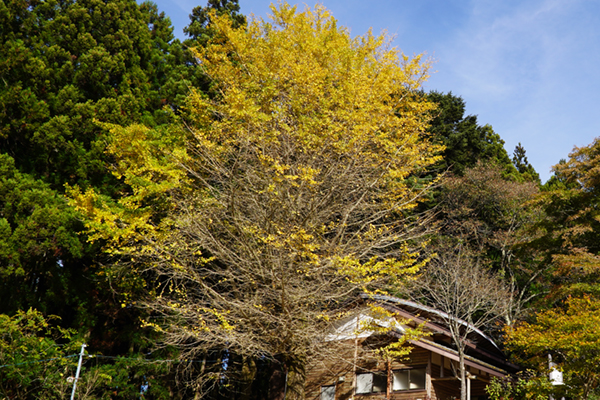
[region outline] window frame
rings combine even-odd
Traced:
[[[365,395],[385,393],[387,392],[388,380],[388,375],[386,371],[368,371],[356,373],[356,381],[357,383],[355,389],[355,395]],[[371,385],[370,391],[359,391],[359,375],[372,375],[370,386]],[[380,376],[384,384],[382,390],[372,391],[375,386],[375,376]]]
[[[421,367],[416,367],[410,368],[396,369],[391,371],[392,376],[391,389],[392,392],[420,391],[426,390],[427,384],[427,370],[425,366]],[[402,389],[395,389],[396,373],[401,373],[404,372],[408,373],[407,380],[408,388]],[[422,379],[422,386],[413,388],[410,387],[413,382],[411,379],[411,371],[418,371],[422,372],[423,380]],[[420,384],[421,382],[417,382]]]
[[[335,400],[336,396],[336,385],[334,384],[332,385],[322,385],[321,388],[320,393],[320,397],[319,395],[320,400],[324,400],[323,394],[324,395],[327,391],[329,389],[333,389],[333,399]]]

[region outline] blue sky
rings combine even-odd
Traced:
[[[550,168],[562,158],[567,158],[573,147],[589,145],[600,132],[600,1],[596,0],[389,0],[368,1],[362,0],[321,0],[321,4],[330,10],[340,24],[350,29],[352,35],[362,35],[371,27],[376,34],[384,30],[395,37],[394,45],[408,55],[424,53],[434,61],[432,76],[424,86],[424,90],[450,91],[466,100],[468,114],[478,115],[479,124],[490,124],[505,141],[505,146],[510,156],[519,141],[525,147],[529,161],[536,169],[544,182],[551,175]],[[194,6],[206,4],[205,0],[155,0],[160,10],[165,12],[172,20],[176,37],[184,38],[182,31]],[[269,0],[240,0],[241,13],[266,18],[269,12]],[[302,8],[316,4],[293,1],[289,4],[297,4]]]

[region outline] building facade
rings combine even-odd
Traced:
[[[369,399],[418,400],[443,400],[460,398],[459,357],[450,333],[444,325],[445,314],[417,303],[386,296],[379,296],[378,304],[393,315],[392,320],[377,320],[369,316],[369,308],[365,307],[340,323],[328,338],[332,350],[310,361],[307,373],[306,398],[325,400]],[[480,331],[464,323],[469,332],[465,361],[468,395],[471,400],[482,400],[487,398],[485,388],[492,378],[506,378],[518,370],[517,366],[509,363],[495,342]],[[420,325],[427,335],[409,342],[412,349],[408,356],[400,360],[391,358],[386,359],[377,351],[400,339],[406,329]],[[380,329],[372,330],[363,327],[375,324],[392,327],[383,334]]]

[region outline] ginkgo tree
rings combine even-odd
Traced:
[[[414,207],[428,186],[414,177],[438,160],[439,147],[429,141],[425,130],[434,105],[426,101],[418,89],[427,76],[429,64],[419,56],[408,58],[391,46],[388,36],[368,34],[354,38],[322,7],[300,11],[284,3],[272,8],[272,20],[253,19],[244,29],[233,28],[230,20],[213,15],[210,19],[215,36],[196,52],[197,61],[212,84],[210,96],[193,90],[187,100],[187,126],[173,126],[157,131],[142,126],[110,127],[112,138],[111,152],[116,159],[115,172],[132,190],[115,202],[88,191],[71,190],[73,201],[87,216],[92,238],[103,238],[123,269],[157,276],[151,297],[143,303],[156,318],[147,322],[165,333],[165,342],[181,347],[185,357],[197,356],[207,349],[226,349],[229,354],[270,361],[286,382],[287,398],[303,398],[304,372],[308,357],[323,348],[323,338],[330,324],[342,315],[358,291],[383,289],[385,283],[416,271],[422,262],[411,240],[427,229],[426,219],[414,214]]]

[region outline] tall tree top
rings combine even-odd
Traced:
[[[148,3],[139,6],[134,0],[101,1],[97,0],[60,1],[55,0],[27,1],[12,0],[0,2],[0,152],[11,154],[18,169],[42,178],[60,191],[65,182],[85,182],[99,186],[105,183],[106,171],[100,160],[104,158],[102,132],[93,120],[116,123],[143,121],[151,124],[161,118],[162,99],[166,97],[164,83],[172,64],[176,62],[170,52],[169,44],[173,38],[169,19],[158,13],[156,6]]]
[[[240,7],[237,0],[209,0],[207,6],[203,7],[199,6],[195,7],[189,17],[191,21],[189,25],[184,28],[184,33],[199,45],[204,46],[214,34],[210,25],[210,14],[212,10],[219,16],[226,15],[231,18],[232,24],[235,28],[245,26],[246,22],[245,16],[239,13]]]
[[[381,288],[383,284],[418,269],[420,262],[409,241],[430,226],[421,219],[406,218],[424,190],[407,181],[438,159],[439,146],[429,142],[426,128],[433,105],[418,92],[430,65],[419,57],[409,58],[388,47],[389,37],[369,34],[353,39],[321,5],[301,12],[285,3],[274,9],[272,21],[255,20],[246,27],[235,28],[230,18],[210,14],[212,29],[219,33],[205,46],[197,47],[194,53],[217,95],[208,96],[193,89],[188,100],[189,124],[180,130],[189,137],[177,146],[167,145],[165,131],[134,125],[127,128],[114,127],[110,149],[118,160],[118,172],[131,188],[126,198],[102,206],[96,193],[73,191],[76,203],[90,216],[89,226],[112,243],[110,251],[119,252],[123,260],[133,259],[129,269],[151,270],[181,284],[169,300],[180,304],[175,311],[163,296],[147,304],[161,314],[168,308],[181,316],[164,326],[170,341],[194,352],[209,348],[225,349],[245,356],[276,359],[290,372],[289,393],[303,389],[293,371],[300,371],[307,357],[323,347],[327,327],[359,290]],[[163,199],[165,219],[155,216],[156,198]]]
[[[535,182],[539,184],[541,183],[539,175],[534,168],[528,161],[524,147],[519,142],[514,151],[512,160],[513,164],[517,170],[526,181],[531,181]]]
[[[448,169],[461,176],[467,168],[473,168],[480,161],[486,162],[490,161],[500,166],[506,177],[510,176],[517,180],[536,180],[537,174],[531,165],[521,166],[523,171],[519,170],[513,163],[504,147],[505,143],[489,124],[480,125],[476,115],[465,115],[466,109],[466,102],[460,97],[451,93],[443,93],[432,91],[426,95],[429,100],[438,104],[438,109],[434,112],[429,131],[433,134],[434,139],[446,146],[442,161],[435,166],[440,172]],[[518,157],[524,157],[524,149],[520,145],[520,150],[523,154]],[[524,163],[526,159],[519,158],[519,162]]]

